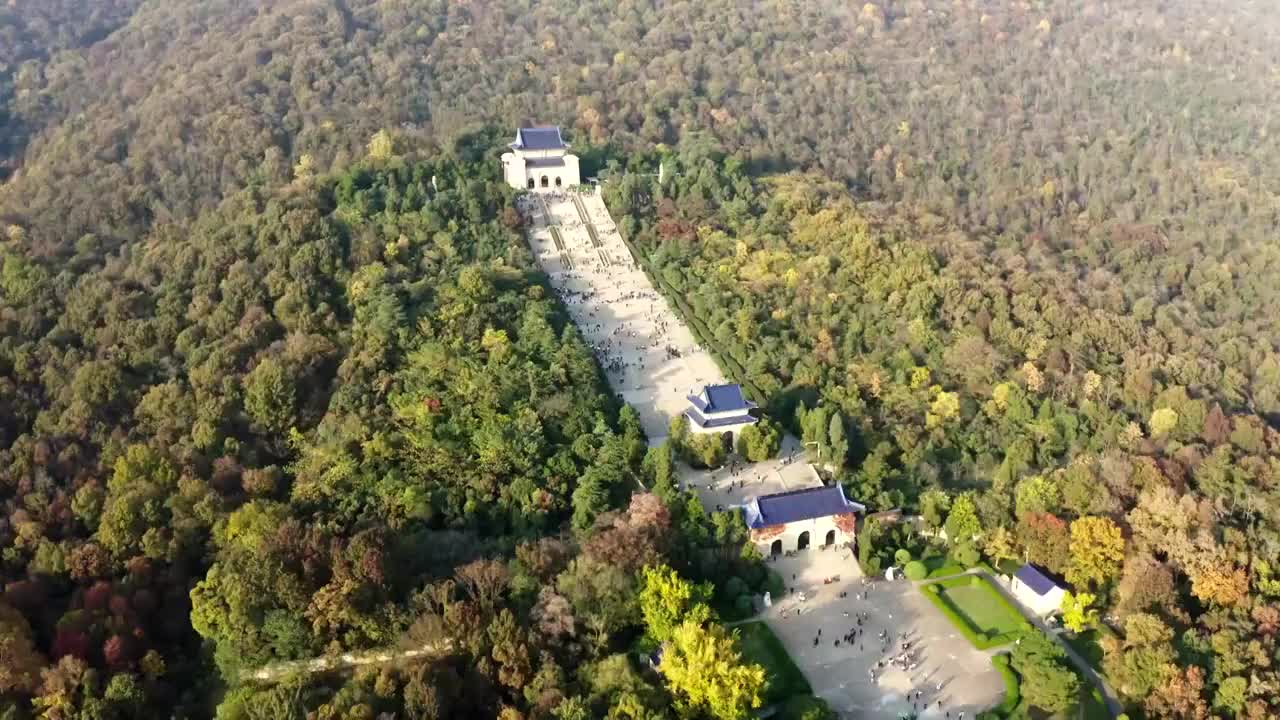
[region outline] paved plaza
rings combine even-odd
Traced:
[[[814,694],[825,699],[842,718],[894,718],[914,712],[925,719],[955,719],[962,710],[968,719],[998,703],[1005,689],[986,652],[975,649],[912,583],[906,581],[864,580],[849,549],[823,550],[813,547],[793,557],[776,559],[770,565],[794,592],[775,602],[763,616],[811,684]],[[889,658],[902,654],[903,641],[911,643],[913,658],[906,663],[908,669],[888,664]],[[856,641],[834,643],[857,626],[858,613],[867,613]],[[886,664],[873,677],[868,673],[881,660]],[[888,646],[878,638],[881,631],[888,631]],[[825,580],[838,576],[840,580],[827,584]]]
[[[844,718],[894,718],[913,711],[911,691],[924,691],[914,709],[923,718],[956,718],[961,710],[970,718],[999,701],[1004,684],[986,654],[973,648],[910,582],[865,581],[849,549],[813,547],[792,557],[779,557],[769,562],[794,592],[778,599],[761,615],[781,640],[818,695]],[[637,410],[652,445],[664,441],[671,420],[688,408],[687,393],[703,385],[726,382],[720,370],[632,258],[598,194],[539,192],[522,197],[522,208],[531,221],[529,235],[534,254],[606,373],[612,388]],[[756,496],[823,485],[795,437],[785,436],[778,459],[705,472],[681,467],[681,486],[696,491],[708,511],[740,506]],[[867,673],[878,662],[901,652],[903,639],[913,643],[914,669],[883,669],[873,680]],[[833,644],[855,626],[857,613],[867,613],[860,642]],[[883,628],[891,633],[887,649],[876,636]]]

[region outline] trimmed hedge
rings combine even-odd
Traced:
[[[1021,613],[1015,608],[981,575],[969,575],[932,583],[922,586],[925,595],[978,650],[985,650],[1011,643],[1033,628]],[[965,585],[981,585],[987,592],[991,601],[1021,620],[1018,629],[992,636],[988,636],[976,627],[964,612],[941,592],[946,589]]]
[[[1001,702],[992,712],[997,713],[999,717],[1006,718],[1016,709],[1020,701],[1020,681],[1016,673],[1010,666],[1008,655],[1001,654],[992,656],[992,664],[1001,675],[1005,685],[1005,696]]]

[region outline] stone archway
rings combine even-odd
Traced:
[[[804,550],[808,548],[810,544],[810,535],[809,531],[804,531],[799,536],[797,542],[797,550]]]
[[[775,539],[771,545],[770,551],[770,555],[773,556],[781,555],[783,552],[783,543],[781,539]]]
[[[540,179],[540,184],[542,188],[549,188],[549,180],[548,176],[544,175]]]
[[[834,529],[830,530],[826,533],[825,543],[823,543],[827,546],[831,546],[835,544],[836,540],[836,533]]]
[[[527,182],[528,189],[535,189],[536,184],[534,178],[530,177]]]

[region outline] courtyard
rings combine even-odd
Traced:
[[[792,591],[767,609],[762,615],[806,677],[815,695],[824,699],[844,718],[895,718],[915,711],[921,718],[955,718],[960,710],[970,717],[998,703],[1004,691],[1003,679],[993,667],[988,653],[976,649],[910,581],[864,580],[849,550],[821,550],[813,548],[793,557],[775,559],[771,564]],[[914,668],[889,667],[872,677],[867,670],[900,653],[904,640],[912,644]],[[866,613],[858,638],[853,642],[834,642],[857,625],[857,614]],[[882,630],[889,634],[887,647],[878,637]],[[913,692],[923,692],[915,706]]]

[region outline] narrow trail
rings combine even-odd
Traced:
[[[282,661],[268,664],[250,672],[241,675],[240,680],[262,683],[272,683],[293,676],[345,671],[365,666],[379,665],[439,655],[448,652],[452,647],[452,642],[447,640],[439,643],[425,645],[421,647],[396,651],[384,649],[344,653],[340,655],[326,656],[294,661]]]

